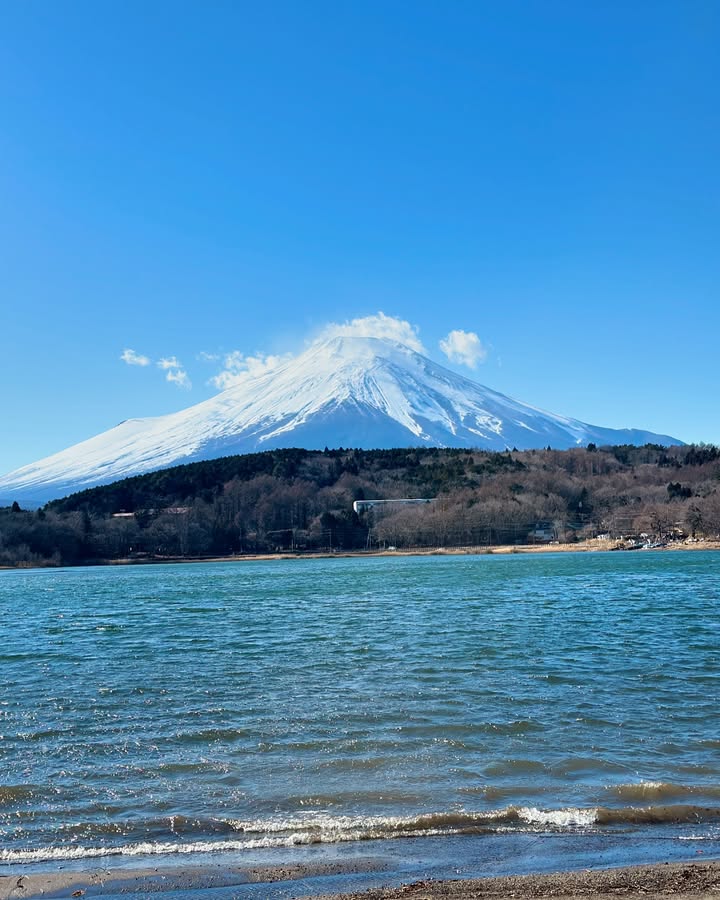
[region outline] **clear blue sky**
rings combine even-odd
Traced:
[[[452,328],[475,332],[489,351],[471,378],[546,409],[605,426],[639,426],[693,440],[720,441],[720,302],[720,4],[715,0],[623,2],[372,2],[54,2],[0,2],[0,382],[2,393],[0,472],[36,460],[129,418],[170,412],[210,396],[218,363],[197,358],[201,354],[296,352],[327,323],[383,312],[416,324],[425,347],[441,362],[438,343]],[[119,357],[127,347],[153,361],[148,366],[126,365]],[[173,356],[183,367],[161,370],[156,361]],[[164,376],[185,371],[192,389]]]

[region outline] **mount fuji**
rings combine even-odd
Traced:
[[[0,478],[0,504],[16,501],[35,506],[82,489],[177,464],[275,448],[300,447],[311,449],[350,447],[369,449],[414,446],[469,447],[494,450],[552,447],[560,450],[593,442],[599,444],[683,443],[675,438],[635,429],[614,430],[549,413],[508,397],[454,373],[403,344],[374,337],[335,337],[315,344],[279,368],[259,376],[246,375],[240,382],[211,398],[179,412],[158,417],[126,420],[112,429]]]

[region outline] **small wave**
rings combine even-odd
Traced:
[[[107,856],[132,856],[227,852],[288,847],[302,845],[420,837],[453,834],[488,834],[512,831],[539,833],[584,831],[610,826],[720,823],[720,808],[679,804],[614,809],[603,807],[544,809],[532,806],[510,806],[487,812],[454,811],[431,813],[413,817],[385,817],[335,816],[319,813],[284,819],[233,820],[229,819],[196,820],[174,817],[154,823],[158,831],[157,840],[148,840],[149,823],[142,823],[143,839],[133,843],[132,834],[124,833],[127,843],[102,845],[102,837],[111,835],[116,829],[68,828],[71,832],[61,844],[43,849],[0,849],[0,862],[34,862],[91,858]],[[95,839],[96,845],[78,845],[77,840],[80,834],[89,844]],[[136,822],[135,834],[142,824]]]
[[[63,738],[74,735],[73,729],[69,728],[59,729],[50,729],[39,731],[17,732],[17,740],[25,742],[50,742],[57,738]]]
[[[598,809],[597,824],[604,825],[630,824],[635,825],[655,825],[688,823],[713,822],[720,820],[720,808],[689,804],[667,804],[642,807],[634,807],[615,809],[602,807]]]
[[[479,731],[492,734],[507,735],[519,735],[528,732],[535,732],[544,730],[544,726],[540,723],[529,719],[520,719],[507,722],[490,722],[481,724],[476,726]]]
[[[719,773],[717,765],[689,764],[677,766],[677,771],[693,776],[709,776],[717,779]]]
[[[217,842],[191,842],[183,844],[156,842],[144,842],[122,846],[59,846],[36,850],[0,850],[0,861],[9,863],[24,862],[28,863],[88,859],[112,856],[135,856],[204,853],[253,849],[252,842],[240,841],[221,841]],[[272,845],[259,842],[254,842],[257,848]]]
[[[214,614],[226,612],[226,607],[215,607],[193,606],[184,606],[176,608],[176,613],[205,614]]]
[[[711,828],[698,834],[680,835],[678,840],[685,841],[716,841],[720,839],[720,826],[712,826]]]
[[[536,773],[543,772],[547,769],[544,763],[531,759],[516,758],[510,759],[499,760],[486,766],[484,770],[487,775],[514,775],[522,773]]]
[[[507,801],[514,797],[526,798],[532,796],[546,795],[555,789],[546,785],[479,785],[475,784],[461,787],[458,792],[473,796],[481,795],[489,802]]]
[[[199,773],[216,772],[224,772],[226,767],[214,762],[201,761],[203,762],[166,762],[159,764],[155,770],[148,770],[148,774],[153,777],[157,775],[183,775]]]
[[[169,835],[195,837],[226,836],[236,833],[236,829],[231,821],[218,818],[194,818],[181,815],[172,815],[167,817],[147,818],[138,823],[126,818],[120,821],[97,822],[93,821],[81,821],[67,822],[60,825],[57,830],[63,836],[63,840],[78,840],[79,838],[100,839],[104,836],[118,834],[130,839],[142,836],[146,838],[153,837],[161,841]]]
[[[392,757],[385,757],[377,756],[341,758],[328,760],[320,764],[319,768],[335,770],[339,771],[370,770],[382,769],[391,765],[394,761]]]
[[[548,767],[550,772],[557,775],[581,774],[588,772],[604,772],[625,771],[628,767],[600,757],[570,757]]]
[[[580,716],[576,717],[575,721],[581,724],[592,727],[603,728],[619,728],[621,723],[598,717],[587,715],[589,716]]]
[[[422,803],[422,797],[409,794],[405,791],[381,790],[367,790],[344,791],[332,794],[302,795],[291,796],[284,801],[289,807],[312,808],[325,810],[335,807],[342,807],[351,804],[406,803],[411,802]]]
[[[179,817],[164,820],[163,833],[197,838],[183,841],[145,840],[134,843],[85,846],[70,841],[45,849],[5,849],[0,851],[0,862],[34,862],[91,858],[106,856],[133,856],[222,852],[289,847],[301,845],[429,836],[448,834],[489,833],[513,827],[554,828],[592,824],[594,811],[562,810],[545,812],[536,809],[511,807],[485,813],[459,812],[430,813],[416,817],[361,817],[315,814],[299,819],[293,818],[269,820],[186,820]],[[76,826],[73,832],[91,840],[93,835]],[[205,835],[225,833],[225,838],[201,839],[200,831]],[[115,829],[102,829],[95,837],[100,840]]]
[[[182,732],[174,736],[174,741],[178,743],[187,744],[203,744],[215,742],[233,742],[247,737],[248,733],[246,729],[228,728],[212,728],[204,730],[189,732]]]
[[[622,799],[629,800],[653,800],[680,796],[686,794],[687,790],[682,786],[656,781],[642,781],[638,783],[622,784],[610,786],[607,791]]]
[[[545,681],[550,685],[564,685],[562,684],[576,685],[579,683],[577,678],[570,676],[553,673],[543,675],[535,676]]]
[[[635,783],[612,785],[607,788],[608,792],[622,799],[632,801],[652,801],[667,800],[695,795],[707,797],[720,798],[720,787],[716,785],[704,786],[691,786],[659,781],[643,781]]]
[[[0,785],[0,806],[11,805],[23,800],[34,800],[58,793],[56,789],[44,787],[40,785],[32,784],[18,784],[16,785]]]

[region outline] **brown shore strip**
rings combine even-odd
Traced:
[[[717,900],[720,895],[720,860],[700,863],[668,863],[599,870],[587,870],[559,873],[443,881],[419,881],[392,888],[377,888],[351,893],[314,896],[313,900],[510,900],[552,898],[567,900],[608,900],[615,897],[629,900],[667,900],[668,896],[688,900]],[[19,898],[99,896],[120,893],[139,896],[161,895],[167,891],[188,891],[188,896],[199,897],[204,892],[227,888],[231,897],[233,886],[284,882],[292,891],[292,881],[322,874],[332,874],[332,867],[294,865],[253,869],[217,868],[99,870],[83,873],[64,872],[26,875],[0,875],[0,900],[13,900]],[[291,894],[300,900],[301,894]]]
[[[261,554],[241,554],[207,557],[177,557],[125,558],[93,562],[86,565],[107,566],[148,565],[184,563],[232,562],[282,560],[360,558],[448,556],[531,554],[555,553],[637,552],[622,546],[622,541],[603,541],[595,539],[571,543],[530,544],[524,545],[486,545],[455,547],[398,549],[394,550],[349,550],[300,552],[284,551]],[[689,543],[679,541],[651,549],[655,552],[700,551],[720,551],[720,540],[700,540]],[[39,566],[14,566],[0,565],[0,570],[33,569]]]
[[[616,551],[621,552],[641,552],[624,548],[621,541],[607,541],[594,539],[572,543],[529,544],[523,545],[487,545],[455,547],[397,549],[393,550],[351,550],[300,552],[285,551],[261,554],[240,554],[225,556],[196,558],[170,557],[147,559],[123,559],[106,561],[110,565],[122,565],[185,562],[233,562],[296,559],[323,559],[397,557],[528,554],[565,552],[576,553],[586,553]],[[652,549],[656,551],[681,551],[720,550],[720,540],[702,540],[690,543],[676,542]]]
[[[508,900],[518,898],[562,898],[566,900],[621,897],[630,900],[657,900],[671,896],[694,900],[716,900],[720,895],[720,862],[659,864],[614,869],[476,879],[440,882],[417,882],[397,888],[373,890],[357,893],[319,897],[314,900],[426,900]]]

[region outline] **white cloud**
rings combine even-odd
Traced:
[[[178,369],[182,369],[182,365],[176,357],[172,356],[173,357],[165,357],[160,359],[157,363],[158,367],[163,370]]]
[[[315,342],[322,341],[338,336],[374,337],[395,341],[405,345],[418,352],[427,353],[418,335],[418,328],[405,320],[387,315],[380,311],[376,314],[351,320],[342,324],[329,324],[321,332]]]
[[[166,372],[166,379],[167,381],[187,390],[191,389],[192,384],[186,371],[181,368],[168,368]]]
[[[223,363],[224,367],[222,371],[210,379],[210,383],[220,390],[229,388],[249,379],[259,377],[279,367],[294,357],[292,354],[274,355],[260,353],[253,355],[246,355],[237,350],[226,354]]]
[[[181,362],[174,356],[162,358],[156,363],[157,367],[166,372],[165,377],[167,381],[181,388],[189,390],[192,386],[191,381]]]
[[[357,318],[341,323],[331,323],[324,327],[315,339],[307,343],[313,345],[337,337],[371,337],[395,341],[423,354],[428,352],[420,340],[418,327],[403,319],[387,315],[380,311],[376,314]],[[197,357],[204,362],[215,362],[222,359],[222,369],[207,382],[220,391],[272,372],[295,358],[295,354],[267,354],[259,352],[251,355],[235,350],[224,355],[202,352]],[[440,343],[441,350],[453,361],[474,368],[487,357],[487,351],[476,334],[454,329]],[[174,367],[180,369],[180,364],[175,357],[159,360],[159,367],[172,371]]]
[[[119,358],[128,365],[140,366],[144,367],[150,365],[151,361],[148,357],[138,353],[132,349],[126,348]]]
[[[443,339],[439,343],[440,348],[449,360],[474,369],[487,358],[487,350],[482,344],[477,334],[473,332],[466,332],[462,330],[453,330]]]
[[[181,362],[174,356],[160,358],[155,364],[161,370],[165,372],[165,379],[170,383],[174,384],[179,387],[189,390],[192,386],[191,381]],[[131,349],[126,348],[119,358],[128,365],[147,367],[153,362],[149,357],[142,355]]]
[[[342,323],[332,323],[324,327],[320,333],[311,343],[315,344],[339,336],[374,337],[396,341],[423,353],[427,352],[419,339],[417,327],[404,320],[379,312],[374,315],[358,318]],[[269,354],[259,353],[248,355],[236,350],[224,355],[222,370],[210,379],[209,383],[221,391],[250,379],[259,377],[277,369],[294,358],[294,354]],[[204,352],[199,355],[205,361],[212,361],[217,356]]]

